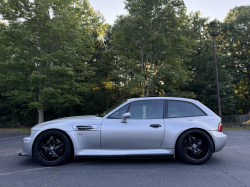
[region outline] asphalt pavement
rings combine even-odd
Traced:
[[[6,187],[21,186],[35,186],[40,187],[53,186],[78,186],[87,187],[91,186],[96,187],[102,186],[113,187],[132,187],[136,186],[151,187],[159,186],[172,187],[178,186],[179,187],[198,187],[202,186],[207,187],[232,187],[250,186],[250,131],[224,131],[228,136],[228,141],[224,149],[218,153],[214,153],[211,159],[206,163],[202,165],[189,165],[184,163],[177,159],[158,158],[122,159],[100,159],[95,158],[87,159],[72,159],[63,165],[55,167],[45,167],[37,163],[34,158],[17,156],[22,150],[22,138],[27,134],[21,133],[0,133],[0,186]]]

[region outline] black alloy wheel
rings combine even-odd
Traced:
[[[34,156],[38,162],[46,166],[53,166],[61,164],[68,160],[72,150],[69,138],[62,132],[54,130],[50,130],[43,133],[38,137],[34,144],[33,151],[34,149]]]
[[[179,157],[185,162],[191,164],[202,164],[209,160],[211,158],[214,148],[213,142],[208,134],[201,130],[195,129],[191,130],[189,130],[183,133],[178,140],[176,150]]]

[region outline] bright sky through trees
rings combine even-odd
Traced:
[[[229,9],[233,9],[235,6],[250,5],[250,1],[248,0],[195,0],[184,0],[184,2],[188,9],[188,13],[192,11],[200,11],[203,17],[210,17],[210,21],[216,18],[220,21],[223,21],[225,17],[226,17],[229,10]],[[95,10],[100,10],[100,11],[104,16],[106,20],[109,24],[113,24],[115,19],[116,19],[116,15],[127,14],[126,10],[124,10],[124,5],[123,0],[90,0],[91,5],[93,6]]]

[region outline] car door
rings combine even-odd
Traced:
[[[139,101],[135,101],[124,106],[120,109],[116,111],[109,116],[103,120],[101,127],[101,148],[104,149],[159,149],[161,145],[164,134],[164,129],[165,129],[163,117],[163,100],[141,100]],[[131,115],[129,119],[126,120],[126,123],[121,123],[122,115],[127,112],[130,112]]]

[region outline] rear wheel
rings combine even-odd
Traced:
[[[71,144],[69,138],[62,132],[55,130],[51,130],[43,133],[38,137],[34,144],[34,156],[37,161],[42,164],[46,166],[53,166],[61,164],[68,160],[70,156],[72,148],[71,149]]]
[[[180,137],[177,143],[176,151],[177,151],[179,157],[185,162],[191,164],[202,164],[209,160],[211,158],[214,148],[213,143],[209,135],[202,131],[197,129],[198,130],[194,129],[195,130],[189,130],[183,133]]]

